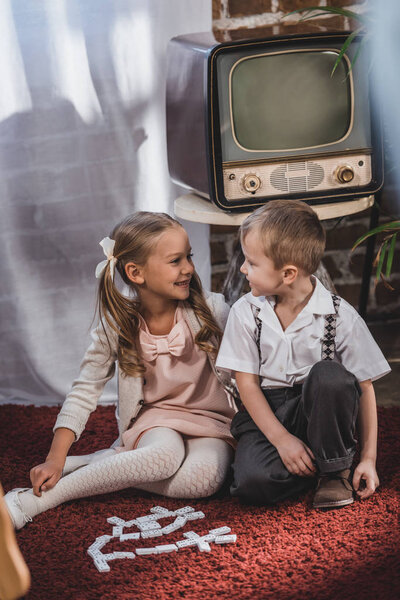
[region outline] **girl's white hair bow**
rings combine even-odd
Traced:
[[[114,277],[115,265],[118,259],[113,256],[113,252],[115,244],[115,241],[108,237],[104,237],[99,244],[102,248],[107,259],[102,261],[97,265],[95,273],[96,278],[100,278],[104,270],[110,261],[110,272],[112,281],[114,281]]]

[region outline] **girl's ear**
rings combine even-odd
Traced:
[[[140,266],[135,264],[135,263],[130,262],[125,265],[125,273],[127,277],[131,282],[136,284],[139,285],[144,283],[143,271],[141,267]]]
[[[285,265],[283,269],[283,280],[284,284],[289,285],[293,283],[296,279],[298,275],[298,268],[294,265]]]

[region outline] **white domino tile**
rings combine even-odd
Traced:
[[[165,553],[169,552],[178,551],[178,547],[174,544],[167,544],[165,545],[157,545],[156,548],[158,553]]]
[[[174,543],[157,545],[153,547],[132,548],[128,544],[126,553],[122,551],[107,553],[101,551],[111,539],[117,539],[121,542],[131,542],[141,539],[159,538],[173,533],[184,527],[189,522],[205,518],[204,512],[196,510],[188,505],[173,511],[161,506],[156,506],[151,508],[148,515],[143,515],[127,521],[117,516],[108,517],[106,522],[112,525],[112,535],[105,534],[96,538],[87,551],[99,572],[110,572],[109,562],[120,559],[133,559],[137,556],[146,556],[174,552],[195,546],[201,552],[211,552],[211,544],[222,545],[236,542],[237,536],[231,533],[231,527],[223,526],[210,530],[204,534],[200,534],[193,531],[182,531],[182,538]],[[158,520],[175,517],[173,521],[162,527]],[[139,531],[124,533],[124,530],[135,526]]]

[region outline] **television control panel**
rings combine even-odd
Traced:
[[[338,156],[320,157],[303,161],[296,160],[281,162],[263,162],[248,164],[223,164],[223,181],[225,197],[230,201],[238,200],[244,197],[266,198],[318,191],[321,198],[321,191],[342,190],[366,186],[370,183],[372,178],[371,155],[366,153],[357,153]]]

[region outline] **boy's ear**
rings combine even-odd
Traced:
[[[142,271],[142,268],[138,265],[132,262],[130,262],[125,265],[125,273],[127,277],[131,282],[136,284],[139,285],[144,283],[144,279]]]
[[[298,275],[298,268],[294,265],[285,265],[282,270],[283,272],[283,279],[284,283],[288,285],[293,283],[296,279]]]

